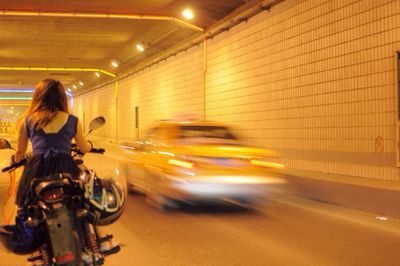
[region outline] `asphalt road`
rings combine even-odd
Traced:
[[[282,195],[267,195],[263,204],[253,211],[227,206],[222,207],[204,206],[195,208],[187,206],[181,210],[164,213],[146,204],[144,196],[131,194],[128,198],[127,208],[120,220],[108,227],[107,231],[112,232],[122,245],[122,251],[106,259],[107,266],[135,265],[281,265],[400,265],[400,221],[390,218],[385,221],[377,220],[375,214],[365,213],[297,198],[293,198]],[[0,265],[25,265],[25,258],[0,250]],[[112,168],[115,162],[113,158],[105,157],[100,161],[97,156],[86,156],[88,165],[96,165],[100,168]],[[4,178],[0,183],[1,204],[4,204],[7,187]]]
[[[374,215],[356,212],[298,199],[273,196],[268,205],[261,207],[259,211],[248,211],[238,208],[209,207],[191,208],[170,213],[162,213],[145,204],[144,196],[130,196],[127,211],[119,222],[111,227],[124,247],[123,251],[109,260],[110,265],[119,265],[122,260],[125,265],[400,265],[399,245],[400,241],[400,224],[398,220],[378,221]]]

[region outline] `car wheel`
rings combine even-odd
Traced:
[[[132,184],[129,184],[128,182],[127,187],[128,193],[133,194],[144,194],[142,193]]]
[[[178,206],[173,199],[170,198],[165,195],[164,194],[162,188],[163,176],[160,174],[156,174],[150,175],[152,174],[148,173],[149,180],[151,180],[151,184],[148,188],[146,192],[146,202],[157,209],[164,211],[170,211],[177,208]]]
[[[146,192],[146,202],[150,205],[160,210],[165,211],[170,211],[178,207],[174,200],[166,196],[161,192],[159,182],[159,178],[157,181],[150,190]]]
[[[255,201],[251,199],[240,199],[237,201],[237,205],[249,211],[256,211],[260,208],[259,207]]]
[[[133,179],[130,173],[127,169],[127,167],[120,167],[121,169],[121,174],[124,175],[124,176],[126,180],[127,192],[131,194],[143,194],[143,190],[142,192],[138,187],[136,187],[132,180]]]
[[[157,192],[149,192],[147,193],[146,194],[146,201],[150,206],[154,207],[159,210],[164,211],[171,211],[177,208],[178,206],[173,199],[172,199]]]

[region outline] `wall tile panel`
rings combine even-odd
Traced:
[[[107,91],[112,89],[112,85],[78,97],[74,111],[86,117],[94,116],[99,110],[95,107],[86,107],[89,97],[97,105],[108,105],[104,110],[109,117],[116,116],[115,130],[110,133],[100,133],[109,138],[113,136],[120,142],[136,140],[138,131],[134,127],[134,107],[140,106],[140,129],[146,128],[153,120],[169,118],[181,113],[193,113],[210,120],[224,121],[236,125],[238,131],[254,144],[279,149],[290,167],[387,180],[399,180],[399,170],[395,167],[396,79],[395,51],[400,50],[400,0],[293,0],[283,2],[264,12],[207,41],[207,55],[204,59],[202,46],[192,48],[158,64],[120,80],[119,87],[118,108]],[[375,143],[378,137],[383,137],[384,151],[376,151]],[[207,60],[207,71],[203,72],[204,60]]]

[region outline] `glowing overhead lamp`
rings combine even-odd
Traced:
[[[81,81],[79,81],[79,84],[82,86],[85,84]]]
[[[182,14],[185,18],[190,20],[194,18],[194,14],[192,10],[188,8],[187,8],[183,10]]]
[[[145,49],[143,44],[138,43],[136,46],[137,50],[141,52],[143,52]]]
[[[98,77],[100,77],[100,73],[99,72],[95,72],[95,75]]]
[[[67,90],[68,92],[72,92],[72,91],[69,87]]]
[[[76,85],[72,85],[73,88],[76,89],[77,89],[77,86]]]
[[[114,68],[115,66],[115,68],[119,66],[119,65],[116,61],[112,61],[112,63],[111,63]]]

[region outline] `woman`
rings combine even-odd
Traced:
[[[24,158],[27,149],[29,138],[32,145],[32,155],[27,161],[18,187],[16,203],[20,209],[28,204],[31,198],[29,194],[30,188],[30,181],[34,178],[43,177],[62,172],[70,173],[75,178],[79,178],[79,168],[71,156],[70,151],[73,138],[74,139],[80,151],[84,153],[89,152],[92,146],[84,137],[82,125],[76,116],[69,114],[67,97],[63,86],[59,81],[51,79],[44,79],[37,84],[34,90],[31,104],[18,128],[18,145],[14,159],[17,162]],[[107,253],[120,250],[118,244],[110,241],[110,237],[103,237],[105,241],[101,241],[100,250]]]
[[[68,172],[74,177],[79,177],[79,169],[70,154],[71,143],[73,138],[80,149],[84,153],[90,151],[92,145],[84,139],[82,126],[75,116],[69,114],[67,97],[63,86],[60,82],[52,79],[46,79],[39,82],[35,87],[31,103],[18,130],[18,147],[14,159],[17,163],[25,156],[29,138],[32,144],[32,156],[27,162],[19,184],[17,195],[17,202],[18,207],[22,207],[28,203],[30,199],[29,194],[28,196],[30,180],[35,177],[42,177],[61,172]]]

